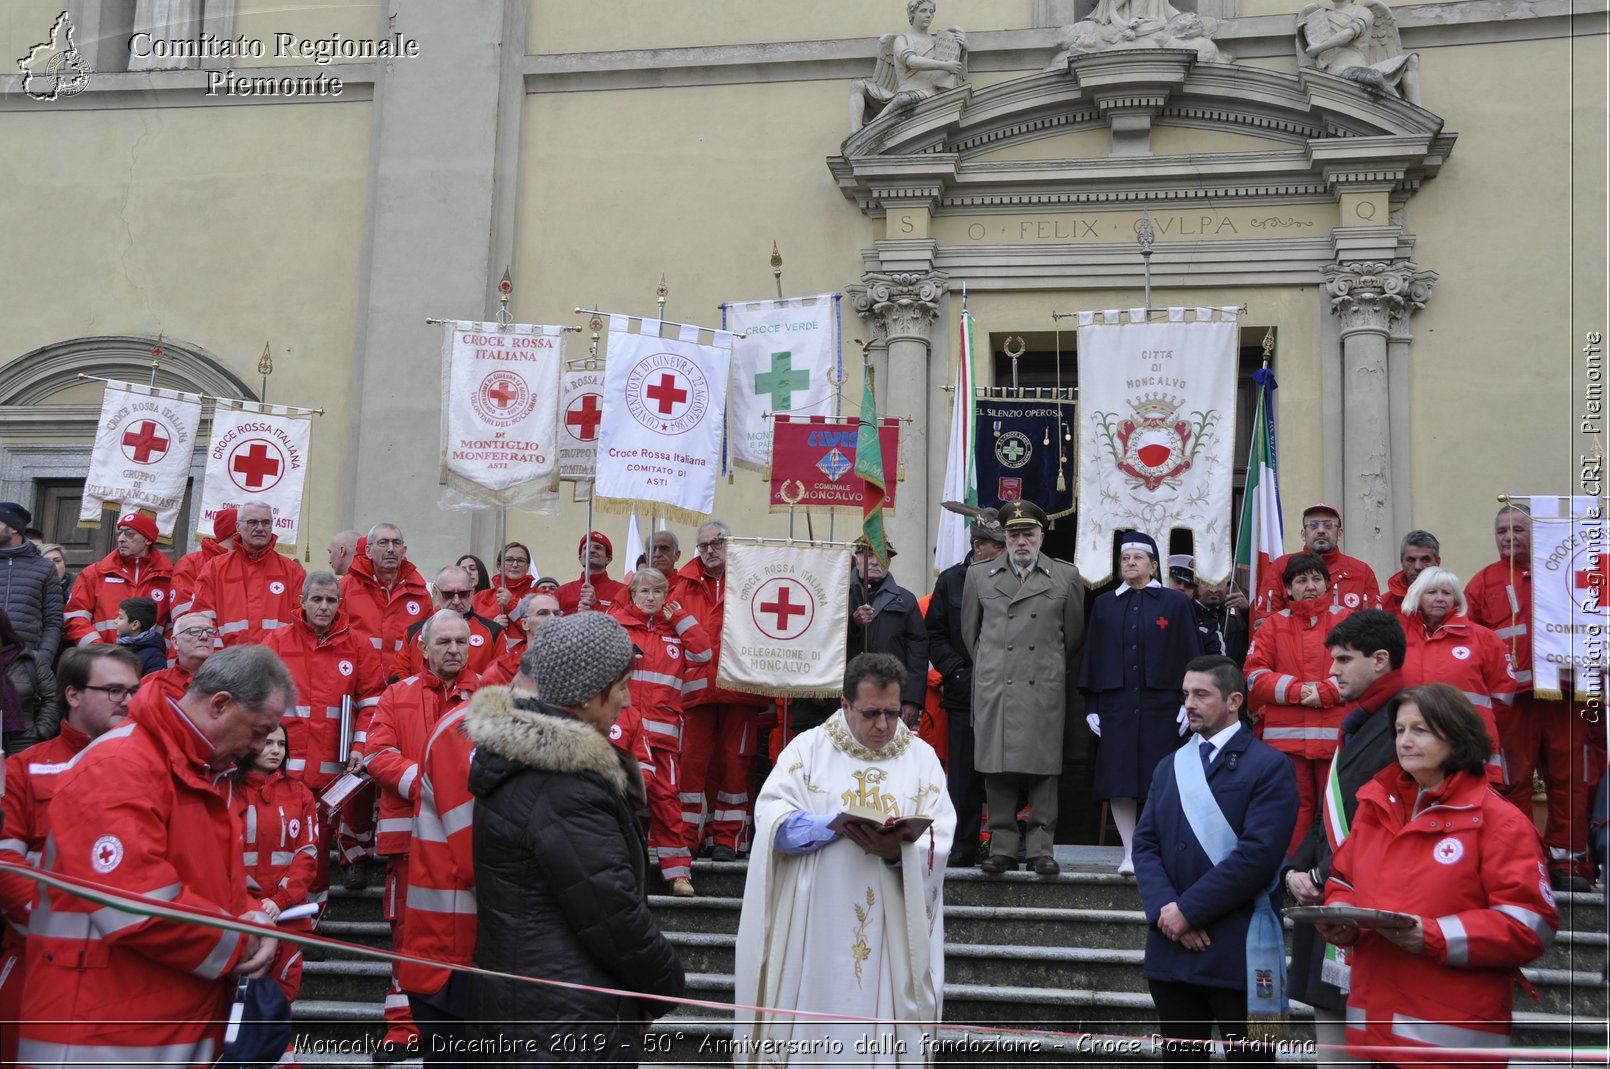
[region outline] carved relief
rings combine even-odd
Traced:
[[[1100,0],[1088,18],[1062,28],[1058,40],[1058,50],[1046,70],[1065,69],[1070,57],[1108,51],[1158,49],[1182,49],[1195,52],[1199,63],[1232,64],[1233,57],[1221,50],[1212,38],[1218,27],[1217,19],[1206,21],[1194,12],[1177,10],[1166,0]]]
[[[1335,263],[1324,268],[1323,283],[1331,299],[1332,312],[1340,317],[1343,337],[1360,330],[1397,335],[1406,333],[1408,320],[1429,301],[1438,275],[1432,271],[1420,271],[1411,260]]]
[[[948,288],[948,276],[941,273],[884,273],[870,272],[863,276],[863,285],[847,287],[856,313],[871,324],[876,335],[888,340],[914,339],[929,343],[931,330],[939,315],[939,303]]]

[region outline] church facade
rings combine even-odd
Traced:
[[[1345,549],[1390,575],[1402,533],[1424,527],[1442,538],[1444,562],[1466,577],[1494,556],[1489,523],[1499,493],[1586,493],[1602,434],[1599,345],[1605,326],[1605,4],[1544,0],[1308,6],[1294,1],[941,0],[932,31],[962,30],[966,73],[891,103],[863,86],[917,20],[902,3],[759,4],[753,0],[671,0],[655,5],[553,0],[283,6],[258,0],[189,0],[142,30],[144,4],[68,3],[78,77],[48,99],[35,71],[0,74],[5,289],[10,313],[0,321],[0,499],[22,501],[87,560],[98,536],[71,527],[102,391],[81,373],[145,382],[160,337],[159,384],[317,408],[299,555],[320,563],[329,533],[386,519],[400,523],[422,568],[495,547],[494,514],[438,510],[441,332],[425,318],[491,319],[507,267],[516,321],[586,325],[577,307],[653,316],[663,280],[666,319],[719,326],[721,302],[774,296],[773,243],[787,295],[842,291],[845,365],[853,373],[868,342],[883,414],[902,417],[903,480],[889,526],[903,585],[930,586],[962,292],[977,323],[983,384],[1074,382],[1078,332],[1055,313],[1141,306],[1149,267],[1150,307],[1238,307],[1245,374],[1267,353],[1275,371],[1286,526],[1313,500],[1336,503],[1346,519]],[[506,532],[538,548],[536,568],[568,578],[587,511],[566,490],[559,518],[509,514]],[[1415,63],[1315,58],[1301,50],[1352,16],[1392,28]],[[715,510],[741,534],[786,534],[753,471],[720,483]],[[18,0],[0,16],[0,52],[26,59],[62,18],[61,1]],[[623,519],[597,521],[620,544]]]

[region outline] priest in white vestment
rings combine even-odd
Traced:
[[[861,654],[847,666],[843,705],[824,724],[799,735],[782,751],[755,804],[755,829],[737,945],[736,1004],[854,1019],[736,1010],[734,1064],[765,1066],[792,1064],[922,1065],[931,1063],[942,1008],[944,939],[941,892],[956,820],[943,769],[933,750],[901,721],[901,691],[907,668],[888,654]],[[874,810],[888,818],[927,817],[933,822],[921,830],[850,823],[841,834],[829,824],[849,808]]]

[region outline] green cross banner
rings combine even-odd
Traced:
[[[769,396],[772,408],[776,411],[791,411],[791,398],[796,391],[804,391],[809,388],[811,376],[808,371],[791,368],[792,353],[787,351],[771,353],[771,371],[755,376],[755,393]]]
[[[841,400],[834,385],[839,365],[839,295],[830,293],[809,297],[726,303],[724,326],[738,335],[734,342],[727,438],[733,464],[763,472],[773,465],[773,420],[779,415],[838,419]],[[853,382],[850,403],[855,403]]]

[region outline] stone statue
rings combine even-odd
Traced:
[[[1380,0],[1334,0],[1331,8],[1316,2],[1303,8],[1296,19],[1296,49],[1299,68],[1315,68],[1366,85],[1385,95],[1401,97],[1416,105],[1420,104],[1419,59],[1416,53],[1404,54],[1392,10]]]
[[[1234,59],[1221,50],[1211,38],[1209,26],[1195,13],[1178,11],[1166,0],[1099,0],[1088,19],[1063,27],[1058,37],[1058,50],[1046,70],[1064,69],[1070,57],[1119,50],[1182,49],[1196,53],[1199,63],[1231,63]]]
[[[850,97],[850,122],[852,135],[872,120],[906,109],[938,93],[957,88],[967,82],[966,58],[967,42],[965,33],[960,27],[952,27],[938,33],[929,32],[937,10],[934,0],[908,0],[906,7],[911,29],[903,34],[887,34],[880,38],[877,64],[872,78],[857,80],[852,86]]]

